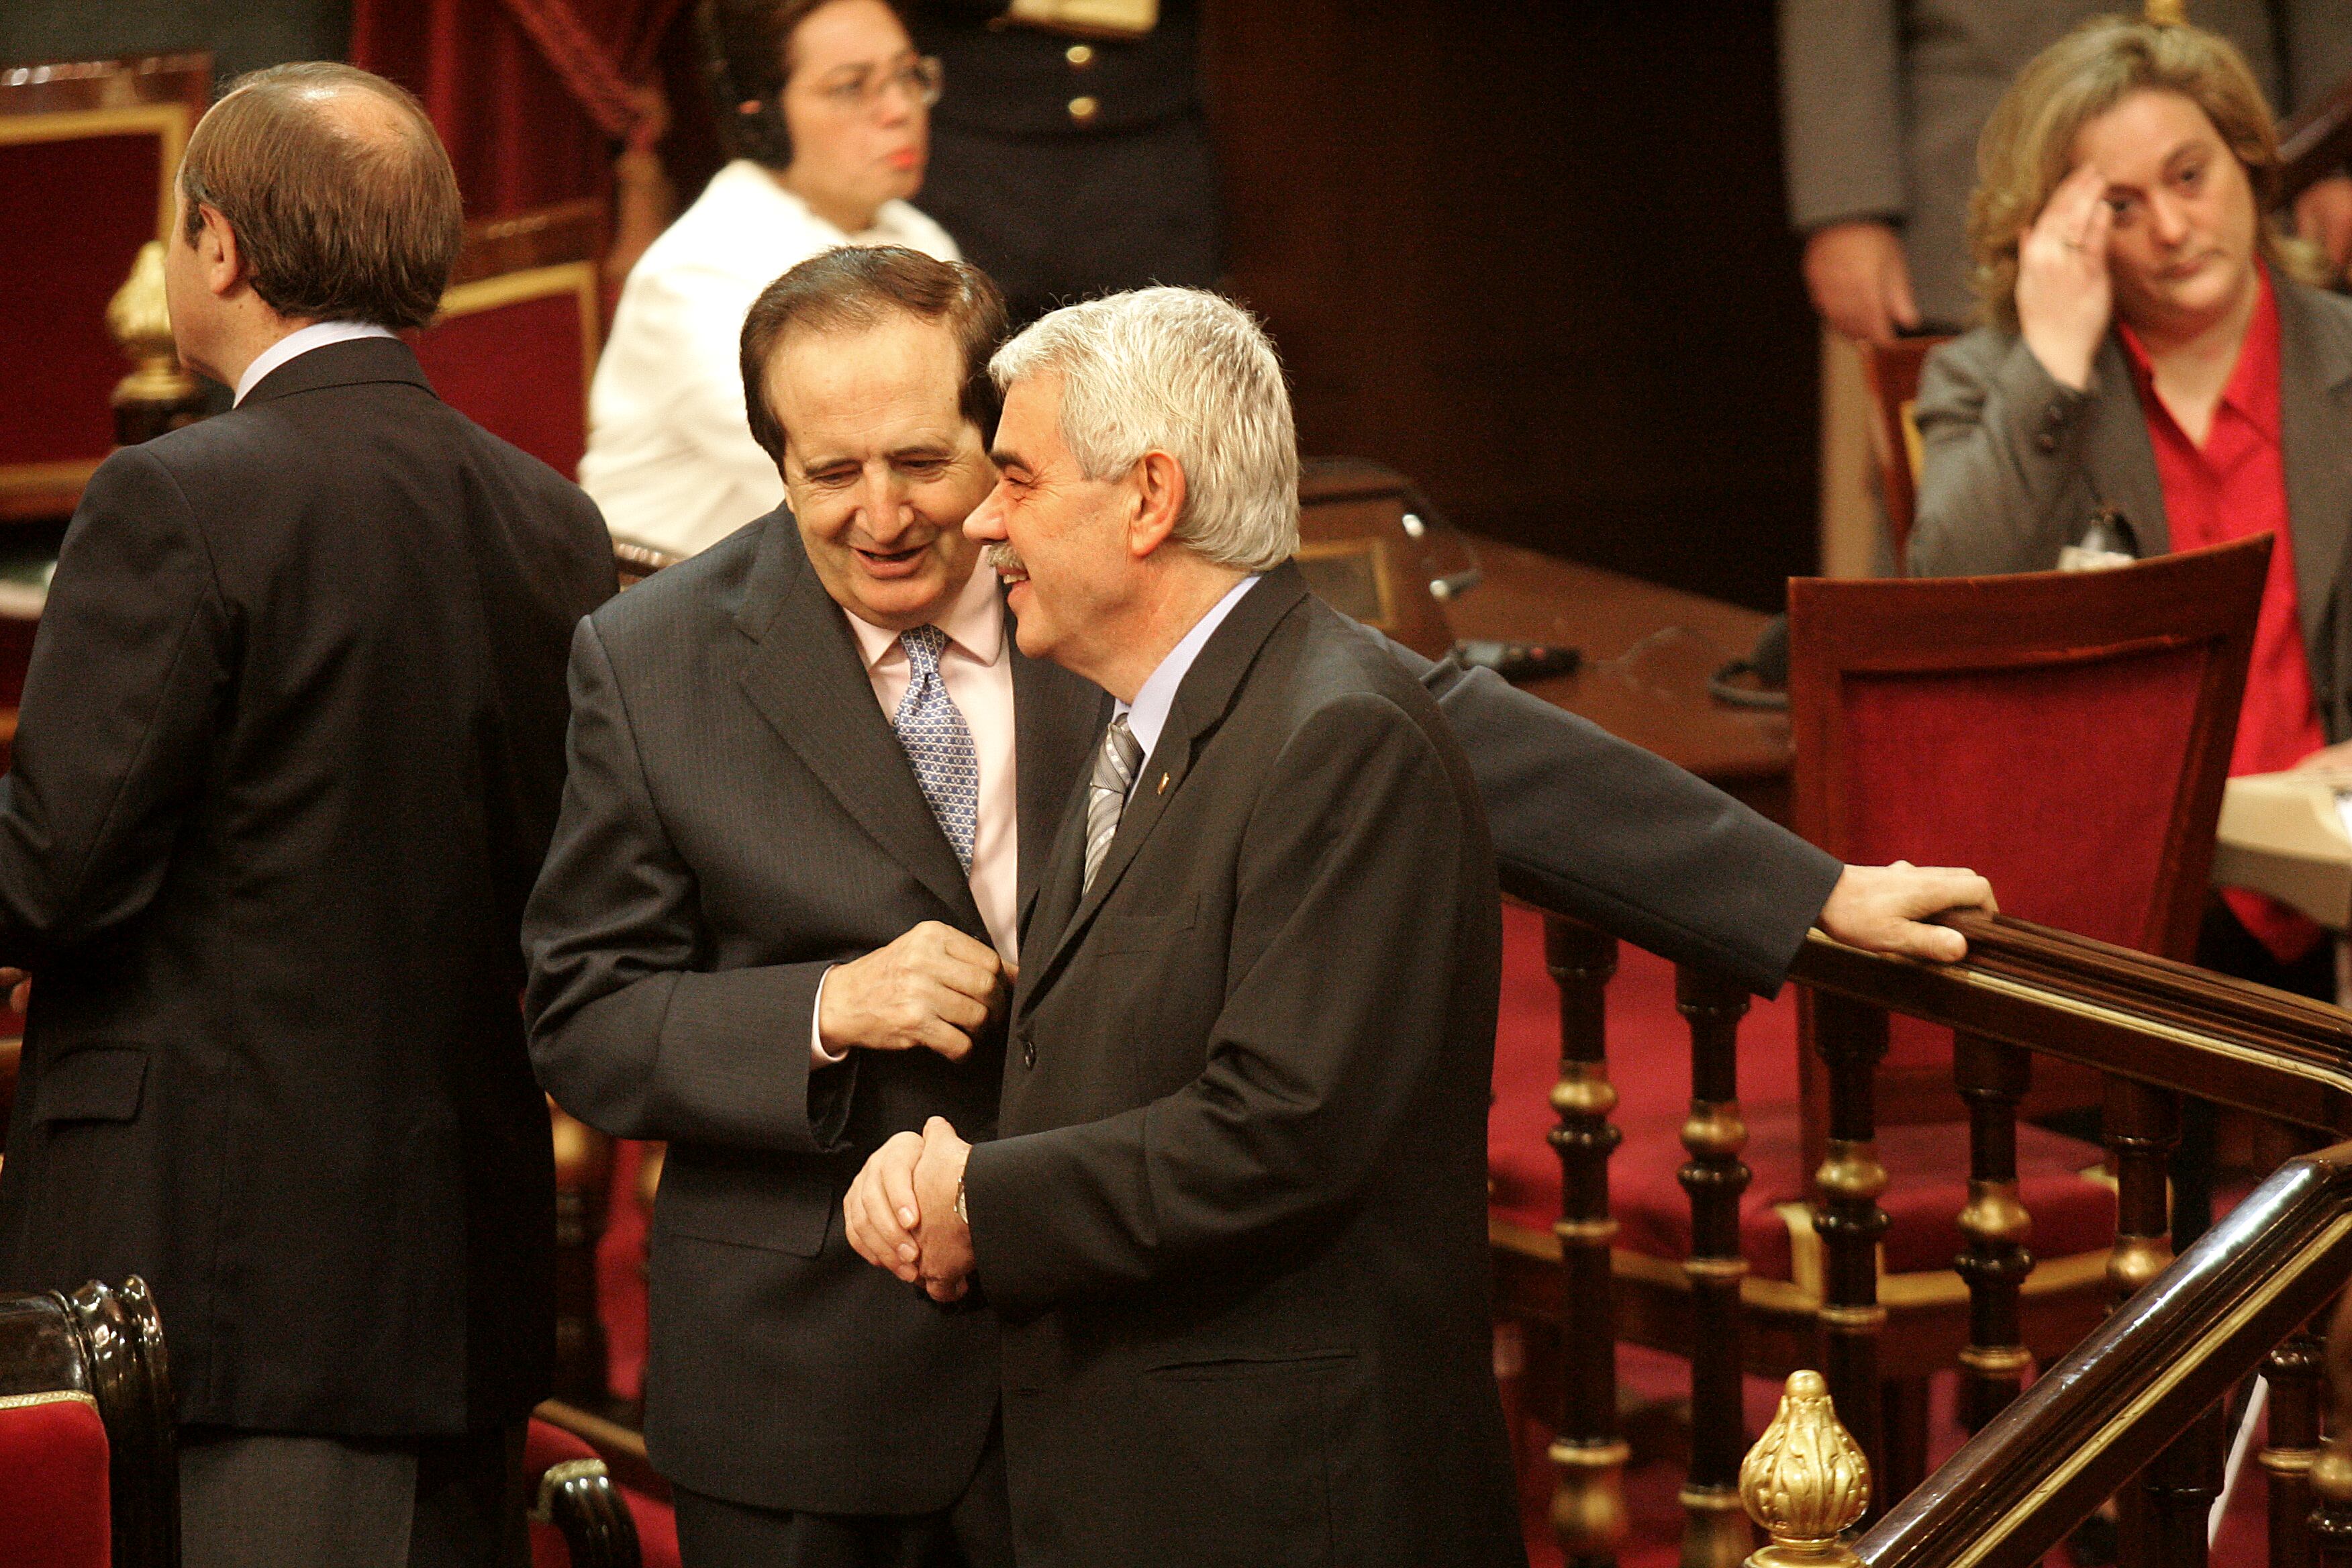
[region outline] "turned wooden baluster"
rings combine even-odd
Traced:
[[[1627,1529],[1621,1473],[1629,1452],[1617,1420],[1611,1246],[1616,1228],[1609,1205],[1608,1161],[1622,1136],[1609,1118],[1619,1099],[1608,1078],[1605,1045],[1605,990],[1616,969],[1616,939],[1569,920],[1546,918],[1547,964],[1560,994],[1561,1073],[1550,1098],[1559,1123],[1548,1135],[1562,1164],[1562,1213],[1554,1228],[1560,1243],[1563,1275],[1564,1405],[1549,1455],[1559,1470],[1551,1521],[1570,1568],[1609,1568]]]
[[[2352,1291],[2337,1298],[2324,1347],[2324,1368],[2328,1399],[2327,1435],[2308,1472],[2308,1483],[2315,1503],[2309,1520],[2316,1562],[2324,1568],[2352,1568]]]
[[[1956,1036],[1955,1081],[1970,1116],[1970,1167],[1969,1200],[1958,1221],[1969,1242],[1954,1265],[1968,1283],[1970,1298],[1970,1342],[1962,1349],[1961,1420],[1973,1433],[2018,1396],[2032,1359],[2022,1342],[2019,1293],[2035,1261],[2025,1245],[2031,1218],[2020,1200],[2015,1145],[2017,1110],[2031,1083],[2031,1058],[2024,1050],[1964,1033]]]
[[[2273,1568],[2309,1568],[2315,1559],[2310,1525],[2313,1500],[2310,1475],[2319,1443],[2319,1380],[2323,1367],[2323,1346],[2315,1334],[2301,1330],[2283,1342],[2267,1360],[2263,1374],[2269,1387],[2268,1439],[2258,1458],[2268,1481],[2269,1560]]]
[[[1876,1201],[1888,1184],[1874,1142],[1874,1069],[1888,1047],[1887,1017],[1881,1009],[1820,993],[1809,993],[1804,1000],[1813,1015],[1815,1045],[1829,1071],[1829,1110],[1825,1159],[1814,1176],[1818,1194],[1813,1224],[1825,1243],[1825,1299],[1820,1312],[1828,1388],[1874,1474],[1885,1474],[1879,1369],[1879,1337],[1886,1315],[1876,1296],[1877,1248],[1890,1221]],[[1889,1500],[1874,1495],[1870,1507],[1874,1521]]]
[[[2106,1273],[2118,1303],[2148,1282],[2171,1263],[2167,1162],[2179,1138],[2178,1097],[2174,1092],[2130,1079],[2110,1076],[2105,1088],[2104,1138],[2115,1164],[2117,1185],[2116,1237]],[[2118,1496],[2120,1558],[2125,1564],[2172,1564],[2167,1547],[2182,1550],[2189,1535],[2195,1535],[2194,1555],[2178,1561],[2204,1563],[2202,1514],[2192,1531],[2186,1519],[2208,1469],[2197,1451],[2210,1437],[2208,1424],[2200,1421],[2145,1468],[2137,1483]]]
[[[1739,1469],[1747,1449],[1742,1415],[1741,1281],[1748,1268],[1740,1251],[1739,1205],[1751,1173],[1740,1157],[1748,1138],[1736,1088],[1738,1027],[1750,1003],[1745,987],[1700,970],[1678,965],[1675,997],[1692,1035],[1692,1100],[1680,1137],[1691,1157],[1677,1174],[1690,1199],[1693,1245],[1685,1267],[1692,1296],[1691,1348],[1692,1443],[1688,1476],[1680,1499],[1686,1513],[1681,1568],[1740,1568],[1754,1542],[1738,1490]]]

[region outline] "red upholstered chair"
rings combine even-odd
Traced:
[[[601,347],[601,300],[598,262],[605,222],[601,203],[587,199],[467,226],[467,240],[436,321],[410,339],[439,396],[479,424],[569,477],[574,475],[586,444],[588,387]]]
[[[190,53],[101,60],[13,65],[0,69],[0,211],[9,212],[9,309],[0,311],[0,363],[8,366],[7,414],[0,418],[0,520],[69,514],[89,475],[116,442],[110,395],[129,367],[108,330],[106,308],[146,242],[164,237],[173,215],[172,183],[186,138],[209,100],[212,72],[209,54]]]
[[[525,1466],[532,1479],[534,1503],[530,1519],[533,1568],[640,1568],[642,1559],[637,1530],[630,1506],[614,1482],[606,1463],[584,1439],[544,1419],[533,1418],[527,1432]]]
[[[0,1297],[0,1559],[16,1568],[173,1568],[179,1562],[177,1473],[168,1375],[159,1321],[143,1282],[134,1278],[118,1289],[92,1282],[73,1292]]]
[[[2005,913],[2163,957],[2191,960],[2207,893],[2218,816],[2269,550],[2266,538],[2096,573],[1892,582],[1793,581],[1790,585],[1790,687],[1797,830],[1850,864],[1893,860],[1972,867],[1991,879]],[[1891,1479],[1898,1489],[1918,1478],[1927,1375],[1954,1361],[1967,1307],[1958,1277],[1939,1270],[1959,1248],[1954,1217],[1969,1198],[1967,1109],[1955,1089],[1952,1033],[1896,1017],[1876,1075],[1880,1158],[1890,1178],[1880,1300],[1889,1310],[1880,1353],[1887,1385]],[[2020,1194],[2038,1263],[2022,1299],[2022,1342],[2042,1363],[2066,1347],[2112,1296],[2106,1258],[2116,1230],[2112,1189],[2102,1174],[2069,1181],[2065,1170],[2098,1164],[2102,1150],[2019,1126]],[[1828,1089],[1809,1008],[1802,1012],[1803,1168],[1821,1168]],[[2089,1070],[2042,1062],[2022,1103],[2028,1112],[2097,1107],[2102,1086]]]
[[[1864,346],[1862,356],[1864,379],[1873,404],[1872,443],[1895,561],[1901,563],[1916,516],[1916,490],[1923,450],[1913,414],[1925,358],[1949,340],[1948,336],[1902,338],[1890,344]]]
[[[2191,955],[2269,542],[2255,541],[2099,573],[1950,580],[1793,582],[1790,586],[1790,686],[1798,828],[1846,862],[1969,865],[1990,878],[2006,912],[2174,959]],[[1896,1019],[1878,1083],[1875,1157],[1888,1173],[1876,1294],[1887,1315],[1877,1337],[1888,1447],[1884,1496],[1901,1497],[1923,1470],[1927,1380],[1969,1343],[1969,1291],[1951,1265],[1969,1241],[1957,1219],[1971,1199],[1968,1112],[1955,1089],[1952,1036]],[[1828,1142],[1811,1010],[1783,1002],[1758,1007],[1738,1042],[1738,1104],[1751,1179],[1738,1200],[1739,1310],[1747,1370],[1771,1375],[1824,1364],[1825,1250],[1811,1209]],[[1632,961],[1609,994],[1619,1148],[1608,1168],[1619,1337],[1687,1354],[1692,1320],[1690,1204],[1680,1184],[1691,1092],[1664,966]],[[1559,1162],[1544,1142],[1561,1038],[1536,922],[1509,924],[1496,1085],[1493,1230],[1502,1310],[1537,1328],[1529,1369],[1547,1383],[1561,1312]],[[2104,1316],[2117,1212],[2101,1147],[2021,1123],[2016,1136],[2017,1200],[2031,1219],[2035,1268],[2021,1290],[2018,1342],[2045,1364]],[[2098,1103],[2098,1087],[2037,1065],[2042,1105]]]

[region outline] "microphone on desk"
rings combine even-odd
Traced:
[[[1767,621],[1749,657],[1722,665],[1707,681],[1709,693],[1717,700],[1731,705],[1763,710],[1785,710],[1788,705],[1789,633],[1788,617],[1784,613]],[[1753,677],[1754,685],[1740,684],[1738,677]]]

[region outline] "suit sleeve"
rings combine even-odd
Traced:
[[[2021,338],[1981,329],[1936,351],[1925,363],[1916,414],[1924,452],[1915,526],[1907,548],[1907,571],[1916,577],[2054,570],[2060,552],[2088,522],[2095,505],[2086,460],[2091,395],[2058,384]]]
[[[786,1152],[826,1152],[838,1147],[856,1061],[812,1076],[808,1030],[825,963],[809,963],[707,972],[695,877],[669,842],[640,763],[620,683],[592,616],[576,629],[570,666],[569,766],[556,833],[522,922],[531,1053],[540,1081],[570,1113],[615,1136],[678,1140]]]
[[[1208,1039],[1206,1069],[1181,1090],[1106,1120],[976,1145],[964,1174],[980,1278],[997,1309],[1020,1319],[1070,1297],[1110,1290],[1282,1246],[1310,1247],[1335,1227],[1391,1150],[1446,1045],[1465,917],[1492,884],[1471,869],[1476,831],[1433,744],[1392,703],[1365,693],[1331,705],[1299,727],[1271,770],[1244,836],[1224,1004]]]
[[[1431,691],[1467,755],[1492,831],[1501,885],[1516,897],[1590,922],[1663,956],[1728,974],[1762,994],[1775,994],[1843,869],[1841,863],[1681,768],[1481,669],[1467,669],[1452,658],[1434,663],[1385,638],[1389,652]]]
[[[80,941],[131,920],[151,903],[165,879],[181,826],[202,786],[218,707],[230,681],[234,631],[200,525],[177,482],[154,455],[134,447],[116,453],[94,472],[65,539],[26,676],[10,773],[0,783],[0,962],[38,968],[45,948]]]
[[[1897,0],[1780,0],[1779,10],[1784,142],[1792,226],[1804,233],[1842,220],[1877,219],[1900,224],[1911,206],[1903,169],[1903,81]]]

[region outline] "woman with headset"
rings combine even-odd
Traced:
[[[693,553],[779,505],[783,489],[774,463],[749,434],[738,359],[738,339],[748,306],[768,282],[806,258],[842,245],[901,245],[951,261],[960,252],[946,232],[908,202],[921,185],[929,153],[929,113],[942,85],[938,61],[918,56],[898,14],[886,0],[701,0],[699,21],[719,125],[732,157],[698,199],[646,251],[629,274],[591,391],[589,443],[579,474],[615,538],[677,554]]]

